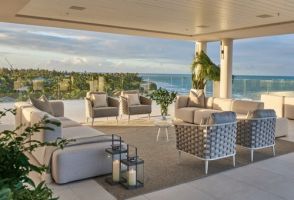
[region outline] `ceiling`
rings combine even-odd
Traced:
[[[210,41],[225,38],[231,38],[236,39],[262,36],[294,33],[294,0],[8,0],[0,0],[1,5],[0,12],[0,21],[18,23],[78,29],[94,31],[147,36],[201,41],[204,40]]]

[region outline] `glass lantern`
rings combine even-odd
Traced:
[[[127,150],[122,144],[122,142],[121,137],[114,134],[112,136],[112,144],[110,148],[108,148],[105,150],[108,155],[109,158],[112,158],[112,176],[106,178],[106,182],[110,183],[108,184],[114,185],[120,183],[121,175],[121,160],[125,158],[126,158]]]
[[[138,156],[137,152],[137,148],[131,145],[127,145],[127,158],[121,160],[122,167],[121,168],[121,184],[128,189],[133,189],[137,188],[145,186],[144,185],[144,160],[140,159]]]

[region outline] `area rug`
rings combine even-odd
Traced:
[[[156,127],[95,127],[95,128],[108,134],[117,134],[121,136],[126,143],[137,146],[139,155],[145,162],[145,184],[143,188],[128,190],[121,186],[120,185],[112,186],[105,182],[105,176],[97,177],[95,180],[107,190],[107,191],[120,200],[129,198],[180,184],[195,180],[206,176],[204,173],[204,162],[190,155],[182,153],[180,162],[178,162],[178,154],[176,148],[174,128],[169,128],[169,141],[166,141],[165,134],[161,135],[158,142],[156,141],[157,129]],[[209,162],[209,169],[208,176],[217,173],[227,170],[233,169],[232,158],[218,160]],[[236,167],[241,167],[250,164],[250,150],[239,147],[237,148],[236,163]],[[276,156],[294,152],[294,143],[278,139],[276,141]],[[255,151],[254,156],[254,162],[256,162],[273,157],[271,148]]]

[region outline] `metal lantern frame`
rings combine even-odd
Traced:
[[[134,189],[145,186],[144,185],[144,160],[140,159],[137,152],[137,147],[136,147],[132,145],[127,145],[127,158],[121,160],[121,166],[122,164],[121,170],[122,170],[120,174],[122,175],[121,178],[121,183],[125,188],[130,189]],[[132,156],[131,151],[134,150],[134,154]],[[136,178],[135,179],[135,180],[132,179]]]
[[[105,150],[109,157],[110,155],[112,159],[112,171],[111,176],[108,176],[105,181],[111,185],[115,185],[120,183],[121,177],[121,161],[125,156],[123,155],[127,154],[127,148],[125,148],[122,144],[122,140],[120,136],[113,134],[112,135],[112,144],[110,148],[106,148]]]

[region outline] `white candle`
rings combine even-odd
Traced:
[[[113,170],[112,174],[113,172],[112,177],[114,182],[118,182],[119,181],[120,169],[120,164],[119,160],[114,160],[113,163]]]
[[[131,169],[128,173],[128,184],[131,186],[135,186],[136,184],[136,171],[133,169]]]

